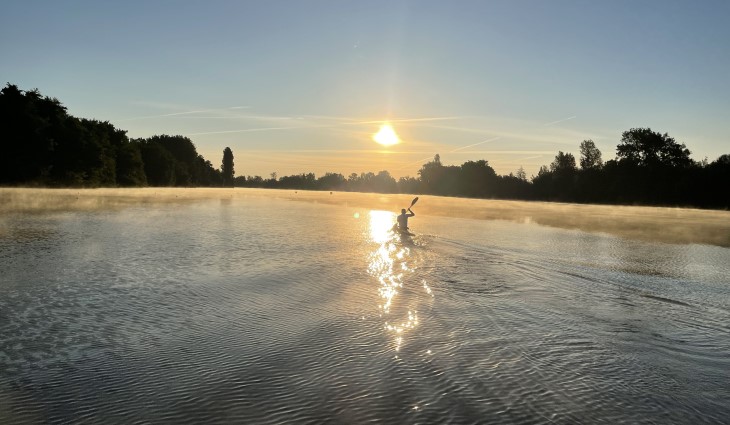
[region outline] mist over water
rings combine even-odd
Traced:
[[[417,236],[402,239],[389,233],[397,211],[410,204],[410,196],[228,189],[54,190],[1,189],[0,200],[0,423],[119,423],[142,422],[193,423],[368,422],[417,423],[720,423],[730,416],[730,339],[730,226],[728,212],[652,208],[591,206],[421,197],[409,225]]]
[[[430,196],[422,196],[418,208],[421,214],[485,220],[503,220],[597,233],[605,233],[628,238],[669,243],[693,243],[730,247],[730,212],[720,210],[575,204],[474,199]],[[398,211],[408,203],[408,195],[253,189],[180,189],[158,188],[132,189],[0,189],[0,214],[52,212],[85,211],[167,203],[187,203],[210,199],[233,200],[263,197],[345,206]]]

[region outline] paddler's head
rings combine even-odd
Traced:
[[[401,212],[403,214],[407,213],[406,212],[406,209],[402,209]]]

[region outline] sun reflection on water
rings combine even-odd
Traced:
[[[378,211],[374,210],[369,212],[370,221],[369,222],[369,234],[372,241],[381,244],[388,242],[392,236],[391,228],[395,222],[396,214],[388,211]]]
[[[395,214],[384,211],[369,211],[369,240],[379,245],[370,254],[368,269],[369,274],[376,278],[379,284],[378,290],[381,300],[379,305],[380,315],[384,320],[384,330],[393,337],[394,350],[399,352],[404,342],[404,335],[410,332],[419,325],[418,311],[407,306],[408,300],[398,298],[404,291],[404,285],[421,286],[429,296],[433,297],[433,293],[424,279],[417,285],[414,281],[409,282],[408,278],[412,277],[417,268],[414,262],[411,246],[403,243],[391,230],[395,220]]]

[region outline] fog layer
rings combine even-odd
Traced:
[[[506,220],[531,225],[535,224],[591,232],[606,233],[621,237],[668,243],[696,243],[730,247],[730,212],[726,211],[669,208],[572,204],[455,198],[432,196],[421,196],[413,210],[418,214],[485,220]],[[155,203],[187,203],[208,200],[244,200],[248,197],[265,197],[397,212],[411,204],[412,195],[390,195],[363,193],[246,189],[195,188],[191,189],[164,188],[124,189],[26,189],[0,188],[0,235],[4,220],[16,214],[86,211],[122,208]]]

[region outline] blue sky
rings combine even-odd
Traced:
[[[622,131],[641,126],[668,133],[688,146],[697,161],[730,152],[730,82],[727,76],[730,69],[730,1],[359,1],[291,1],[123,1],[4,1],[0,25],[0,78],[24,89],[38,88],[45,95],[59,98],[75,116],[108,120],[134,138],[169,133],[189,136],[205,157],[218,167],[226,145],[234,151],[237,174],[252,175],[339,172],[345,174],[386,169],[396,176],[415,175],[421,164],[438,152],[446,165],[485,158],[502,175],[523,166],[529,175],[551,162],[558,150],[576,154],[581,140],[593,139],[607,160],[613,158]],[[383,121],[389,121],[403,142],[388,149],[374,143],[371,138]]]

